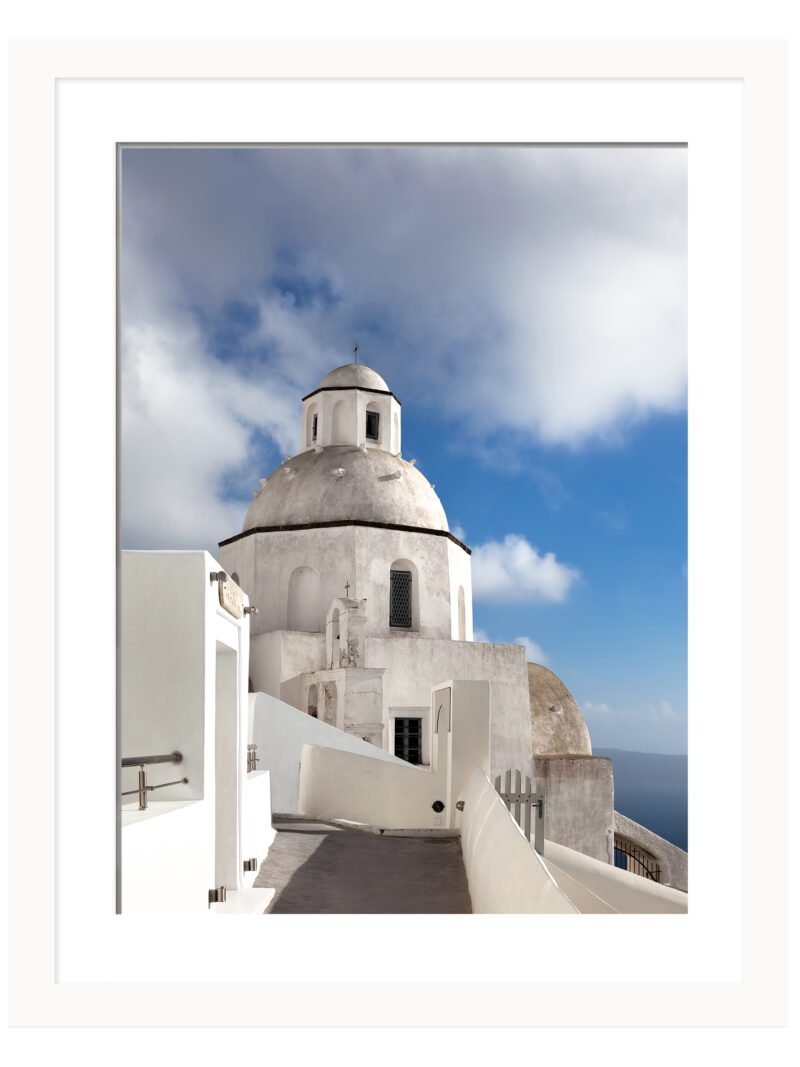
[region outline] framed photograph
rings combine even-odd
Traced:
[[[10,761],[10,794],[29,798],[11,827],[12,871],[47,871],[10,881],[11,1016],[17,1025],[253,1025],[397,1025],[399,1009],[418,1026],[517,1025],[640,1025],[780,1025],[784,1017],[784,776],[771,755],[784,748],[785,702],[783,648],[762,620],[783,617],[785,538],[768,518],[783,489],[785,306],[784,49],[772,42],[592,42],[442,43],[436,50],[385,41],[364,52],[357,42],[219,43],[210,50],[178,41],[156,53],[137,43],[16,43],[11,51],[12,107],[12,342],[26,358],[10,361],[11,433],[26,449],[11,478],[11,559],[38,561],[11,571],[10,600],[21,607],[11,631],[12,704],[38,713],[10,717],[10,752],[37,753],[37,790],[31,791],[24,762]],[[691,906],[687,916],[483,916],[466,929],[463,916],[313,916],[273,916],[269,923],[115,914],[115,747],[119,401],[117,373],[117,153],[120,144],[160,146],[470,146],[686,146],[688,202],[689,680],[688,686]],[[748,857],[754,840],[771,857],[774,879],[766,886]],[[631,940],[646,946],[648,963],[618,947]],[[316,991],[313,1023],[299,992]],[[169,952],[137,951],[144,937]],[[159,286],[158,262],[142,285]],[[49,615],[31,617],[31,605],[48,605]],[[759,806],[746,800],[757,785]]]

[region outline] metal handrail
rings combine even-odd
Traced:
[[[158,785],[146,785],[143,787],[145,791],[151,791],[173,785],[178,784],[188,784],[188,778],[184,777],[184,778],[170,782],[157,784]],[[140,793],[140,788],[122,792],[121,796],[131,795],[133,794]]]
[[[128,767],[162,763],[178,763],[182,762],[183,756],[179,751],[174,751],[174,753],[152,756],[123,757],[120,764],[123,768]]]
[[[121,762],[122,768],[139,766],[139,784],[137,789],[122,792],[121,796],[131,795],[137,793],[139,797],[139,811],[147,810],[147,793],[167,786],[179,784],[188,784],[188,778],[184,778],[170,782],[153,785],[148,785],[146,781],[145,765],[164,763],[180,763],[183,759],[182,754],[177,750],[171,753],[153,756],[133,757],[122,757]]]

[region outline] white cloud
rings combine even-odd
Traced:
[[[242,484],[257,487],[258,471],[252,466],[251,435],[258,430],[269,434],[282,448],[290,449],[296,430],[288,415],[289,404],[275,390],[250,382],[206,353],[202,337],[192,323],[174,320],[162,324],[127,328],[123,335],[123,378],[121,420],[121,500],[125,547],[148,548],[186,547],[215,549],[216,542],[240,530],[248,497],[231,497],[224,489],[224,481],[236,471]]]
[[[393,389],[449,419],[453,443],[480,450],[500,433],[519,456],[531,441],[578,447],[591,440],[617,441],[631,423],[685,406],[686,356],[686,151],[678,148],[560,148],[308,149],[250,150],[124,149],[122,169],[122,281],[125,535],[134,526],[156,536],[156,543],[196,543],[210,528],[225,536],[240,526],[242,506],[231,507],[225,473],[254,461],[250,440],[258,432],[284,455],[296,448],[299,395],[314,388],[326,371],[347,360],[355,337],[363,360],[386,376]],[[520,598],[562,599],[571,578],[551,557],[537,558]],[[231,331],[226,315],[234,305],[247,310]],[[201,534],[192,511],[209,507]]]
[[[460,524],[456,523],[450,527],[450,532],[459,540],[463,542],[461,543],[466,543],[466,533],[464,529]]]
[[[526,650],[527,661],[545,666],[549,665],[549,659],[546,654],[540,646],[530,638],[526,636],[521,636],[514,638],[513,643],[523,645]]]
[[[509,602],[563,602],[573,584],[581,575],[576,568],[559,562],[552,552],[541,555],[522,535],[508,534],[502,542],[492,541],[474,547],[472,557],[472,580],[474,597],[479,600]]]
[[[587,701],[582,705],[582,709],[585,714],[594,715],[608,715],[611,711],[611,709],[607,703],[594,703],[590,701]]]
[[[490,639],[487,632],[477,627],[473,627],[473,638],[475,642],[486,643],[490,643]]]

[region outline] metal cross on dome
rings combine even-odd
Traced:
[[[349,591],[350,585],[349,581],[348,581],[345,586],[346,591],[346,595],[349,599]]]
[[[357,351],[358,353],[359,346],[357,342],[356,342],[353,350],[354,354],[354,363],[358,363]]]

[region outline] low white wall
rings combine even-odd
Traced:
[[[259,866],[266,856],[275,835],[271,820],[271,805],[270,774],[266,771],[257,771],[247,774],[243,788],[242,859],[256,858]]]
[[[447,809],[441,815],[433,811],[432,804],[439,799],[447,806],[447,759],[440,760],[439,772],[423,770],[392,757],[392,762],[350,752],[306,745],[303,750],[300,781],[299,812],[311,817],[344,819],[394,829],[443,827],[447,825]]]
[[[208,908],[208,890],[214,886],[214,806],[211,800],[187,801],[150,801],[146,812],[125,808],[122,813],[121,868],[122,913],[170,913],[205,912]]]
[[[249,698],[250,730],[249,741],[257,744],[258,771],[270,771],[272,803],[272,810],[281,813],[298,813],[301,757],[304,745],[313,745],[355,753],[359,753],[372,759],[397,764],[407,769],[409,765],[391,754],[316,719],[265,693],[253,693]]]
[[[544,853],[545,863],[557,882],[561,871],[570,876],[621,913],[639,914],[652,913],[685,913],[688,909],[688,898],[687,894],[607,864],[550,841],[546,839]]]
[[[574,914],[578,910],[559,889],[542,861],[527,840],[484,773],[476,770],[470,780],[463,798],[464,808],[461,818],[461,844],[471,900],[474,913],[523,913]]]

